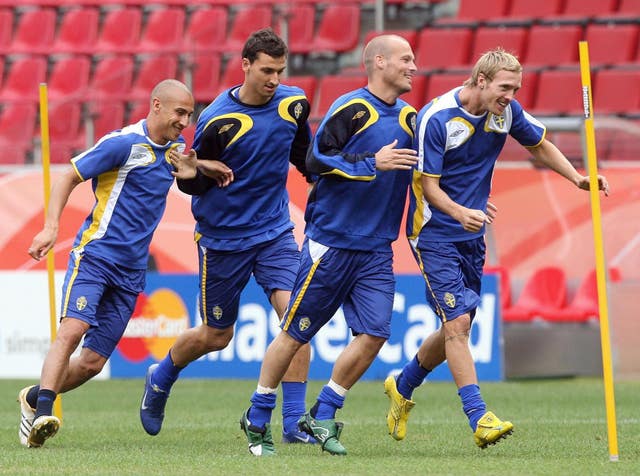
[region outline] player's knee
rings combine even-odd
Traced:
[[[218,329],[210,327],[206,327],[206,332],[204,336],[204,346],[208,352],[211,352],[221,350],[227,347],[233,337],[234,333],[233,326],[223,329]]]

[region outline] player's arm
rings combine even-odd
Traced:
[[[289,160],[304,177],[309,184],[314,181],[311,173],[307,170],[306,161],[306,157],[311,141],[312,136],[310,127],[308,123],[308,119],[310,111],[309,102],[305,99],[294,103],[289,107],[295,107],[296,104],[302,104],[302,111],[296,120],[298,127],[296,134],[291,145]]]
[[[481,210],[467,208],[459,204],[450,198],[448,194],[440,187],[440,176],[436,176],[423,174],[422,179],[423,194],[429,205],[434,207],[450,216],[460,223],[466,231],[473,232],[479,231],[485,223],[490,223],[492,219]]]
[[[577,171],[563,153],[552,143],[545,138],[540,144],[535,147],[528,148],[535,159],[573,183],[582,190],[589,190],[590,186],[589,181],[589,176],[583,176]],[[609,195],[609,186],[605,177],[598,174],[598,182],[599,190],[605,191],[605,195]]]
[[[43,229],[35,236],[28,250],[29,255],[36,260],[43,258],[56,242],[59,228],[59,221],[63,210],[73,189],[83,180],[71,165],[55,183],[51,190],[50,199]]]
[[[355,133],[367,124],[370,112],[364,104],[357,102],[338,110],[322,124],[311,147],[307,156],[307,167],[313,173],[320,175],[332,175],[353,180],[370,181],[376,178],[376,170],[409,169],[417,160],[414,149],[395,149],[397,139],[376,151],[360,151],[353,153],[344,151],[345,147]]]
[[[177,185],[180,190],[190,195],[202,195],[215,186],[226,186],[233,181],[233,174],[230,168],[219,160],[225,147],[218,133],[219,129],[216,123],[212,123],[205,128],[199,138],[198,144],[194,151],[197,157],[197,167],[196,176],[191,179],[177,179]]]

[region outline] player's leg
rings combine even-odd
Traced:
[[[346,455],[346,450],[339,440],[342,426],[335,421],[336,411],[343,407],[348,392],[369,367],[390,335],[390,326],[395,288],[395,280],[392,269],[392,253],[383,253],[341,250],[334,259],[346,271],[337,276],[341,286],[345,286],[348,290],[344,298],[343,307],[346,320],[355,337],[340,354],[334,365],[330,380],[321,390],[315,404],[300,425],[320,439],[324,450],[337,455]]]
[[[252,250],[234,253],[218,252],[198,246],[201,290],[199,306],[203,323],[180,334],[164,359],[149,367],[145,380],[145,386],[140,408],[140,417],[143,427],[148,434],[155,435],[161,430],[166,404],[172,387],[179,377],[180,372],[191,362],[210,352],[224,349],[233,337],[235,322],[238,314],[240,294],[250,277],[254,255]]]
[[[282,330],[270,344],[264,357],[256,390],[251,398],[252,406],[242,415],[241,426],[248,439],[250,452],[255,455],[275,454],[275,450],[270,433],[270,423],[272,411],[276,404],[276,395],[277,387],[289,368],[291,361],[302,346],[308,343],[313,336],[333,315],[340,305],[344,291],[328,289],[324,286],[329,268],[323,265],[332,263],[328,256],[329,248],[306,240],[303,246],[300,268],[297,275],[288,309],[281,323]]]
[[[287,231],[275,239],[261,246],[256,261],[254,269],[254,275],[259,285],[263,288],[281,321],[287,307],[300,263],[300,252],[291,231]],[[304,344],[298,351],[292,359],[287,371],[282,379],[282,412],[283,422],[282,443],[316,443],[315,439],[303,432],[299,431],[297,423],[299,419],[306,411],[306,394],[310,355],[310,344]]]

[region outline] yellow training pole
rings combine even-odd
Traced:
[[[45,220],[48,208],[50,193],[50,142],[49,135],[48,106],[47,87],[46,83],[41,83],[39,87],[40,111],[41,137],[42,162],[43,172],[44,198],[44,206]],[[46,258],[48,277],[49,305],[50,319],[50,329],[51,343],[55,340],[57,329],[55,294],[55,285],[54,272],[55,268],[54,259],[54,253],[52,248],[47,254]],[[61,398],[59,395],[54,402],[54,413],[62,422],[62,409]]]
[[[606,410],[610,461],[617,462],[619,458],[618,451],[614,392],[608,311],[606,284],[606,272],[602,232],[600,201],[597,174],[598,174],[593,117],[593,109],[588,46],[587,41],[579,41],[579,51],[582,86],[582,94],[584,110],[584,121],[590,190],[591,206],[596,264],[597,288],[599,305],[601,348],[602,354]]]

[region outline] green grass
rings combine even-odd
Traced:
[[[15,400],[19,389],[31,382],[4,379],[0,384],[0,474],[23,475],[92,475],[96,474],[123,475],[311,474],[332,475],[350,474],[409,475],[419,474],[568,475],[640,474],[640,382],[621,382],[616,384],[617,427],[620,462],[610,463],[602,380],[595,379],[539,380],[482,384],[483,395],[492,410],[515,423],[515,434],[497,445],[482,451],[475,446],[453,383],[426,383],[414,395],[417,404],[412,413],[406,440],[397,443],[387,435],[385,420],[387,401],[380,382],[359,382],[349,394],[344,408],[337,415],[346,424],[341,440],[349,452],[347,457],[333,457],[322,453],[318,447],[278,444],[281,427],[279,408],[274,412],[274,433],[278,454],[275,458],[255,458],[249,454],[238,421],[255,387],[255,382],[243,380],[183,380],[177,383],[167,406],[167,414],[162,432],[156,437],[147,436],[138,421],[138,406],[142,391],[142,380],[93,381],[63,396],[64,425],[58,434],[41,449],[24,449],[17,440],[19,408]],[[311,404],[323,382],[310,382],[307,401]]]

